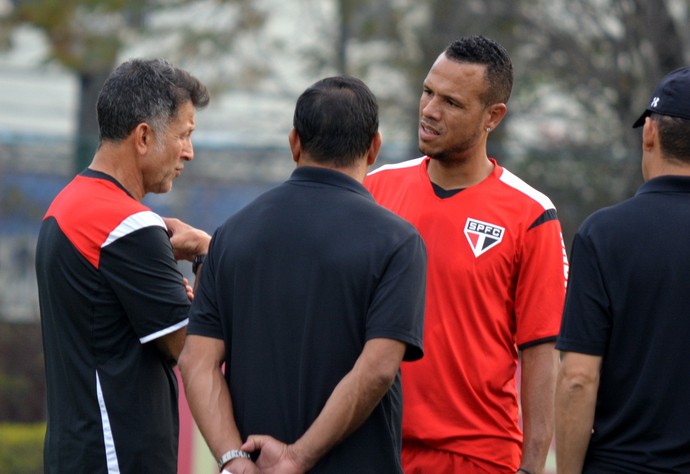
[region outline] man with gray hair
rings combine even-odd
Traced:
[[[44,455],[45,473],[176,473],[177,467],[178,428],[177,385],[172,366],[181,351],[186,331],[191,292],[178,268],[165,221],[140,202],[146,194],[168,192],[188,161],[194,159],[191,136],[195,126],[195,110],[209,103],[208,89],[196,78],[163,60],[132,60],[120,65],[105,82],[97,102],[100,142],[90,166],[72,180],[55,198],[44,217],[38,238],[36,260],[46,373],[48,413]],[[207,235],[195,229],[196,240],[179,257],[189,259],[206,252]]]

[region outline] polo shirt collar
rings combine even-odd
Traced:
[[[361,195],[373,201],[374,199],[368,190],[359,182],[353,178],[339,171],[331,169],[311,166],[302,166],[295,169],[292,173],[288,181],[291,182],[314,182],[343,188]]]
[[[665,192],[686,193],[690,193],[690,177],[686,176],[672,175],[664,175],[649,180],[641,185],[635,195],[647,193]]]

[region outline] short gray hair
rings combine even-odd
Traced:
[[[97,100],[97,113],[99,128],[99,138],[101,142],[105,140],[119,141],[125,138],[141,123],[147,123],[157,132],[163,132],[167,125],[176,115],[181,104],[191,101],[195,108],[205,107],[209,101],[209,94],[206,86],[188,72],[174,66],[164,59],[132,59],[122,64],[114,70],[105,82]]]

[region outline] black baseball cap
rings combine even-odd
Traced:
[[[637,120],[633,125],[633,129],[643,125],[646,117],[653,113],[675,117],[690,120],[690,67],[684,67],[675,70],[667,75],[660,81],[655,90],[645,111]]]

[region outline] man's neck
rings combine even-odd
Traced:
[[[431,181],[442,188],[447,190],[452,189],[463,189],[479,183],[488,177],[494,169],[494,165],[486,156],[484,159],[471,161],[443,161],[432,158],[429,162],[427,171]]]
[[[316,167],[327,169],[329,169],[340,172],[349,176],[361,183],[363,183],[367,173],[366,163],[364,159],[358,159],[352,166],[346,167],[338,167],[331,163],[323,163],[310,160],[301,160],[297,163],[297,167],[305,166]]]
[[[89,169],[107,174],[112,177],[122,185],[136,200],[141,201],[145,195],[143,183],[137,169],[135,160],[127,155],[120,145],[116,145],[105,143],[100,146],[95,155],[89,167]]]

